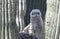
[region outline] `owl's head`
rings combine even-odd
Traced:
[[[33,9],[30,14],[30,18],[37,18],[41,17],[41,13],[39,9]]]

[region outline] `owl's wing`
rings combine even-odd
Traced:
[[[28,33],[29,32],[30,24],[26,26],[23,30],[23,32]]]

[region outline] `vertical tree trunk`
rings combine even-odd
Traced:
[[[60,3],[58,1],[60,0],[47,0],[47,10],[46,17],[45,21],[46,19],[45,26],[45,39],[59,39],[59,35],[58,37],[59,31],[59,21],[60,23],[59,18],[60,20],[59,16],[60,18],[59,13],[60,15],[59,10],[58,5],[59,7],[58,3]]]
[[[5,17],[4,19],[5,14],[4,16],[5,12],[5,7],[4,9],[5,5],[5,0],[2,0],[2,28],[1,35],[1,39],[4,39],[5,37],[5,25],[4,27],[5,23],[5,19],[4,21]]]
[[[20,31],[22,31],[24,27],[24,18],[26,11],[26,0],[19,0],[19,17],[20,27]]]
[[[19,39],[19,33],[17,29],[16,22],[16,7],[15,6],[16,0],[2,0],[2,30],[1,35],[1,39]]]
[[[1,11],[2,7],[2,0],[0,0],[0,39],[1,39],[1,35],[2,23],[2,9]]]
[[[16,0],[11,0],[12,4],[11,2],[11,8],[9,9],[11,9],[10,13],[11,11],[10,15],[11,19],[10,17],[11,23],[10,21],[11,25],[10,23],[11,35],[12,39],[19,39],[19,36],[16,24],[16,5],[15,7]]]

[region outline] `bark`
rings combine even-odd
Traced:
[[[1,39],[1,30],[2,28],[1,29],[2,25],[2,9],[1,11],[2,7],[2,0],[0,0],[0,39]]]
[[[22,31],[25,25],[24,22],[24,18],[26,11],[26,0],[19,0],[19,17],[20,27],[20,31]]]
[[[16,9],[15,5],[16,1],[14,0],[2,0],[2,30],[1,35],[1,39],[19,39],[19,33],[17,29],[16,22]]]
[[[59,16],[60,18],[59,13],[59,2],[58,1],[60,0],[47,0],[47,8],[46,17],[45,22],[46,20],[45,25],[45,39],[59,39],[59,23],[60,21],[59,18],[60,20]]]

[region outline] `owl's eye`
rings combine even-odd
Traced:
[[[38,12],[35,14],[40,15],[40,13]]]
[[[40,13],[39,12],[35,12],[31,14],[33,15],[37,14],[35,15],[40,15]]]
[[[32,15],[35,15],[35,13],[32,13]]]

